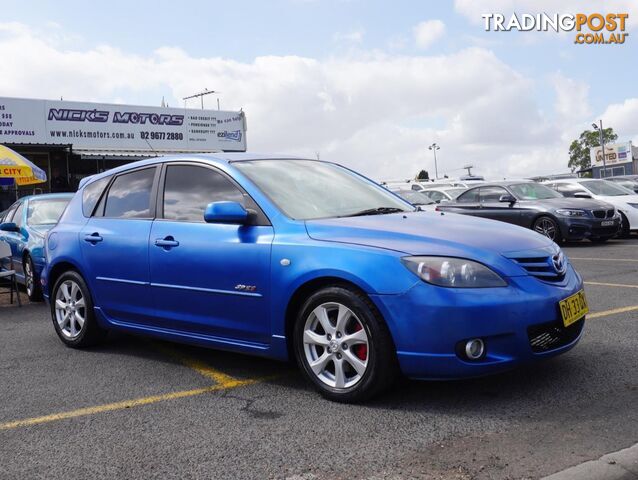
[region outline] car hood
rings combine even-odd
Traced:
[[[409,213],[314,220],[306,221],[306,228],[309,236],[315,240],[345,243],[386,249],[411,255],[431,255],[450,256],[473,259],[491,265],[495,262],[500,263],[513,252],[543,251],[546,256],[559,249],[550,239],[530,230],[501,222],[457,214],[436,212],[414,212]],[[513,275],[521,272],[505,266],[501,269],[507,274]]]

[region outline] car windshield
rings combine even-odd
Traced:
[[[596,195],[611,196],[616,196],[629,195],[633,193],[621,186],[615,185],[614,183],[603,180],[591,180],[589,181],[577,182],[581,185],[587,189],[592,193]]]
[[[549,187],[535,183],[522,183],[509,185],[510,189],[519,200],[540,200],[563,197],[562,195]]]
[[[403,201],[382,187],[344,168],[334,164],[309,160],[253,160],[237,162],[233,164],[254,183],[288,216],[293,219],[301,220],[414,211],[413,207]]]
[[[414,205],[427,205],[436,203],[428,196],[421,191],[407,190],[400,190],[400,191],[393,192],[409,202]]]
[[[36,200],[29,201],[29,204],[27,216],[27,223],[32,226],[56,224],[70,200],[69,198],[57,198],[59,199]]]
[[[466,188],[456,188],[454,189],[445,189],[444,192],[446,193],[453,199],[457,198],[459,195],[467,190]]]

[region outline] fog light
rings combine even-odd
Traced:
[[[480,339],[473,339],[468,341],[465,345],[465,353],[468,358],[472,360],[476,360],[482,357],[485,351],[485,347],[484,342]]]

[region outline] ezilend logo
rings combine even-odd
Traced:
[[[241,142],[242,137],[242,133],[241,130],[239,130],[234,131],[229,132],[229,131],[218,132],[217,135],[218,138],[223,138],[227,140],[232,141]]]

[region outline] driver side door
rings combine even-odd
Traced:
[[[268,304],[270,296],[270,262],[273,227],[251,198],[225,173],[209,165],[184,162],[165,164],[160,183],[157,217],[152,226],[149,240],[151,288],[156,308],[158,327],[215,337],[219,340],[229,339],[267,344],[270,340],[271,331]],[[204,211],[207,204],[218,201],[235,201],[256,212],[255,221],[248,225],[204,223]]]

